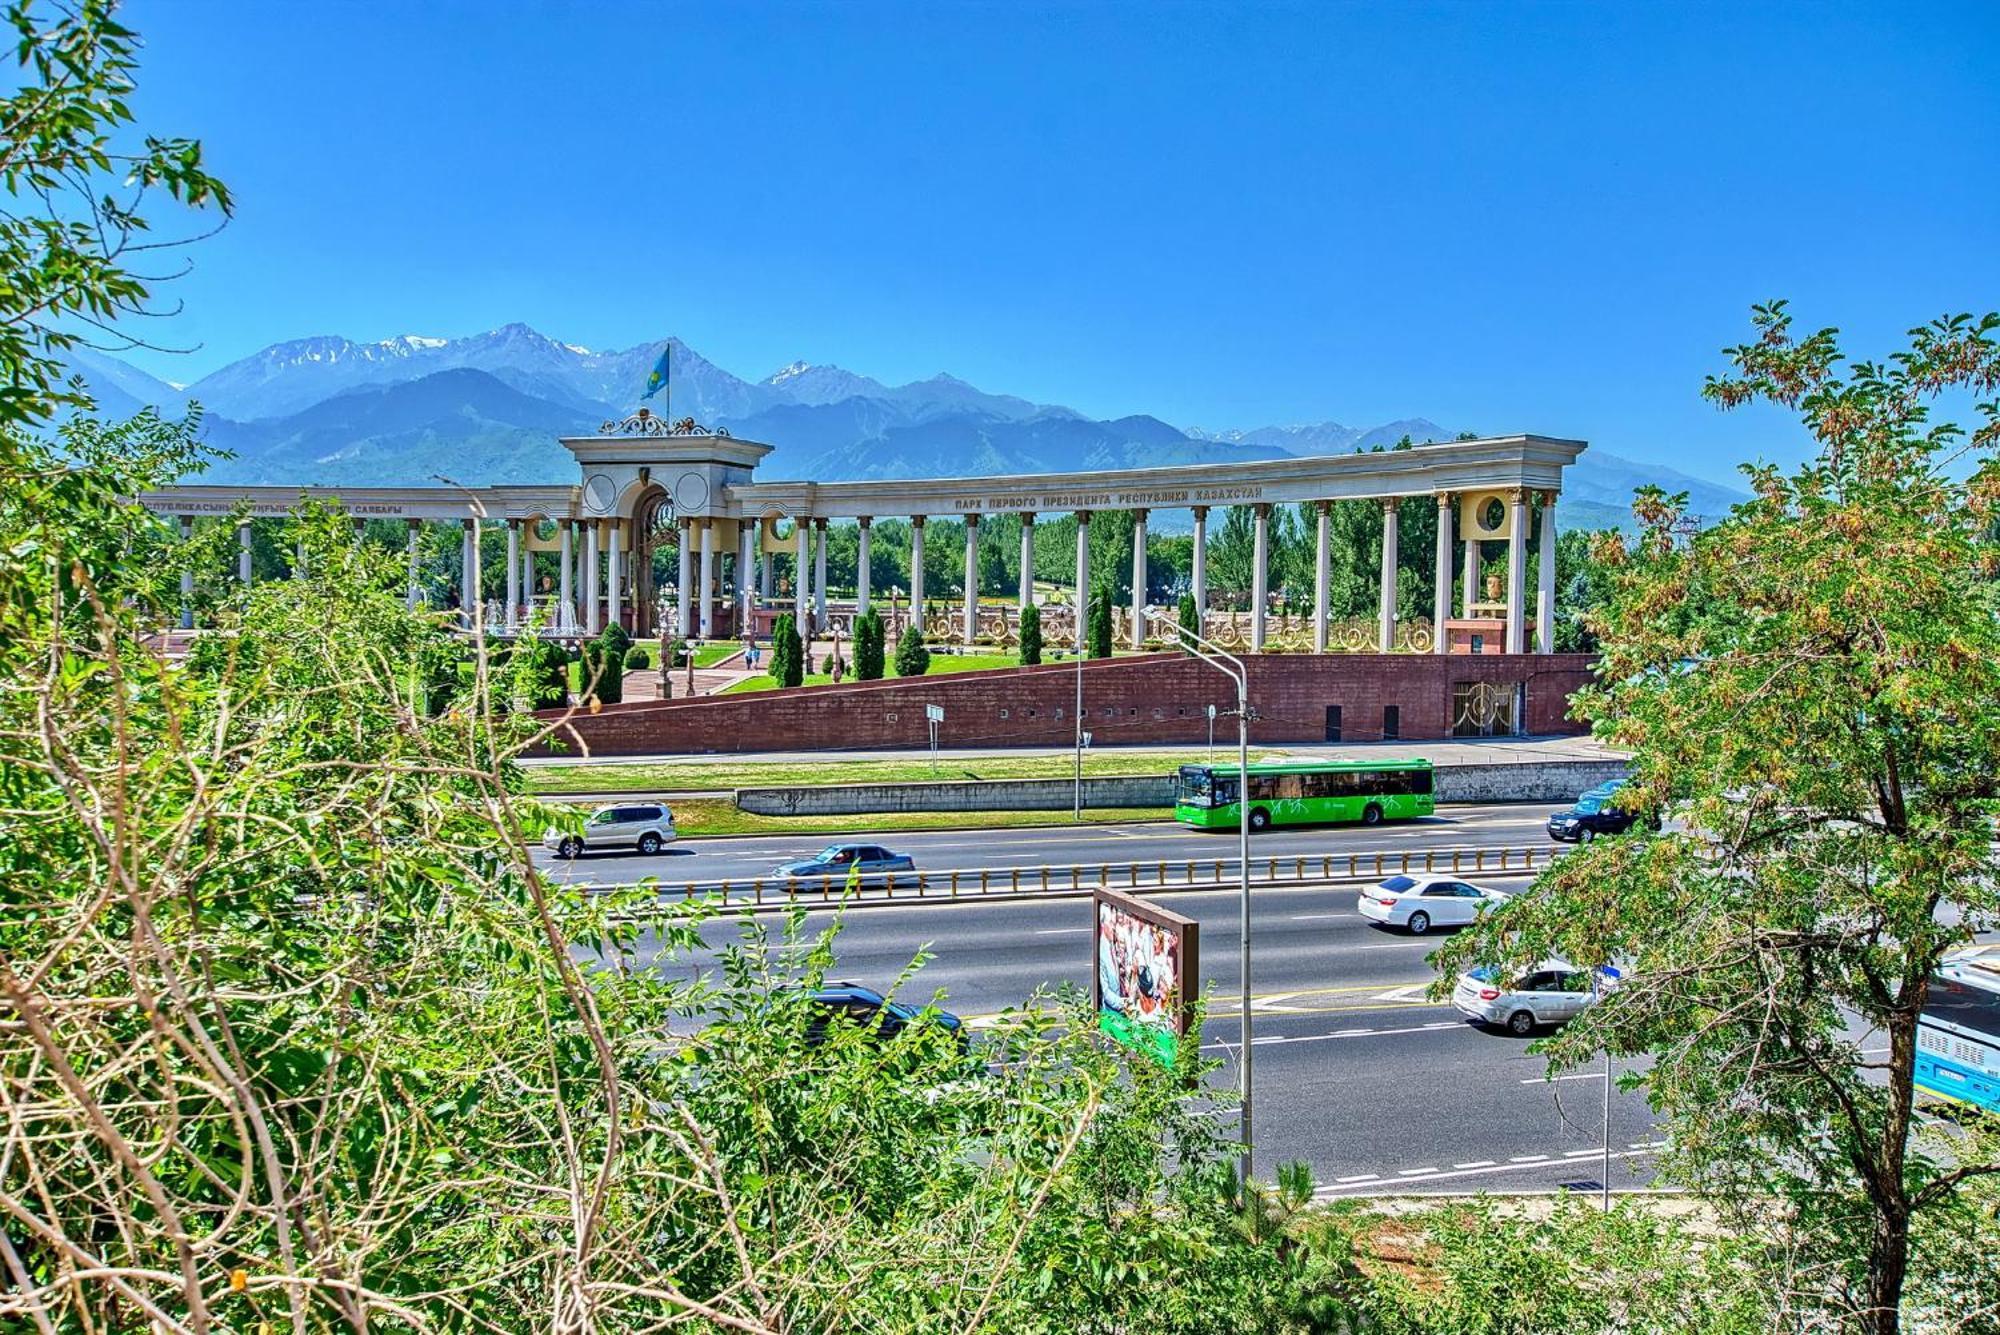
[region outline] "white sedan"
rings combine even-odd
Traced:
[[[1509,896],[1499,891],[1484,889],[1447,875],[1395,876],[1359,893],[1358,910],[1362,916],[1385,926],[1404,928],[1415,935],[1422,935],[1439,926],[1459,926],[1473,923],[1488,910],[1508,900]]]

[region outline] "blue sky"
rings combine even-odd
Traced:
[[[727,369],[756,378],[797,357],[900,382],[948,370],[978,385],[1105,416],[1147,411],[1183,427],[1426,416],[1453,428],[1584,436],[1608,450],[1726,479],[1738,458],[1796,458],[1800,433],[1775,413],[1716,415],[1697,393],[1759,298],[1789,296],[1803,324],[1840,324],[1856,351],[1885,352],[1904,328],[1946,310],[2000,307],[2000,5],[1441,5],[971,4],[225,3],[131,0],[125,18],[148,39],[137,109],[148,130],[199,135],[241,202],[236,222],[197,249],[167,335],[196,352],[131,358],[179,382],[286,337],[470,333],[514,320],[592,347],[623,347],[672,332]]]

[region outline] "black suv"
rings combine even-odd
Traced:
[[[1587,842],[1600,835],[1622,834],[1640,819],[1634,814],[1612,805],[1608,797],[1586,794],[1570,809],[1552,814],[1547,823],[1547,831],[1552,839],[1564,842]]]

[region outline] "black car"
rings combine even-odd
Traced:
[[[917,1011],[890,999],[874,989],[850,982],[829,982],[813,989],[787,988],[779,995],[798,999],[813,1009],[806,1026],[806,1041],[816,1045],[825,1042],[831,1025],[838,1020],[853,1024],[883,1042],[893,1041],[912,1025],[923,1023],[934,1024],[964,1046],[970,1041],[960,1017],[944,1010]]]
[[[1622,834],[1639,820],[1638,816],[1613,805],[1605,798],[1585,794],[1571,809],[1553,814],[1548,820],[1547,831],[1552,839],[1564,842],[1587,842],[1600,835]]]

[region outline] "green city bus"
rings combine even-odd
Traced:
[[[1250,794],[1249,824],[1256,831],[1270,826],[1354,822],[1367,824],[1429,816],[1434,812],[1432,763],[1426,759],[1354,762],[1291,762],[1254,764],[1247,769]],[[1175,816],[1181,824],[1202,829],[1237,828],[1241,819],[1237,805],[1239,772],[1236,766],[1189,766],[1179,769]]]

